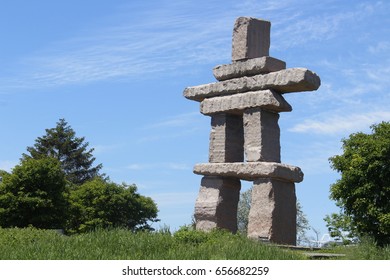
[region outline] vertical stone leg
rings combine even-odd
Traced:
[[[196,229],[201,230],[208,231],[214,228],[223,228],[235,233],[237,230],[237,210],[241,185],[240,180],[235,178],[218,177],[210,176],[204,176],[201,181],[201,185],[198,197],[195,206],[195,211]]]
[[[258,179],[253,182],[251,209],[249,213],[248,228],[248,237],[256,239],[261,238],[267,239],[274,243],[283,244],[296,245],[296,204],[295,185],[291,182],[280,181],[272,179]]]
[[[270,162],[280,162],[280,129],[278,124],[279,114],[271,112],[258,108],[252,108],[244,111],[243,117],[244,131],[244,140],[246,160],[249,162],[265,161]]]
[[[243,123],[242,116],[222,113],[220,114],[216,114],[211,117],[211,127],[209,153],[209,162],[213,163],[236,162],[243,162],[244,158],[244,148],[243,150],[244,140]]]

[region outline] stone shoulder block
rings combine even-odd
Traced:
[[[246,109],[251,108],[263,108],[269,111],[276,112],[287,112],[292,111],[292,107],[280,94],[275,92],[271,90],[264,90],[262,91],[254,91],[238,94],[227,96],[223,96],[205,99],[201,102],[200,109],[201,113],[207,115],[224,112],[235,113],[235,112],[239,113]]]
[[[213,74],[218,81],[222,81],[230,79],[235,78],[246,76],[252,76],[260,74],[265,74],[286,69],[286,64],[285,62],[269,56],[266,56],[258,58],[250,59],[245,61],[241,61],[235,62],[231,64],[219,65],[213,68]]]
[[[272,178],[277,179],[282,181],[295,182],[301,182],[303,179],[303,173],[299,167],[292,166],[280,163],[270,162],[247,162],[245,163],[208,163],[196,164],[194,167],[194,173],[197,174],[209,176],[213,176],[232,177],[241,179],[251,181],[261,178]]]
[[[188,99],[197,101],[201,101],[206,98],[217,96],[228,95],[250,91],[269,89],[273,89],[280,93],[307,91],[312,91],[318,89],[320,85],[320,78],[316,73],[304,68],[289,68],[291,69],[282,70],[268,74],[237,78],[225,81],[185,88],[183,95]]]

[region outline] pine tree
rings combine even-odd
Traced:
[[[27,147],[27,150],[31,155],[23,154],[23,158],[32,158],[37,159],[48,156],[56,158],[61,162],[61,166],[68,180],[73,183],[79,185],[97,176],[103,176],[98,173],[102,167],[102,164],[93,167],[93,163],[95,159],[92,154],[94,149],[88,149],[89,142],[85,142],[85,137],[77,138],[75,132],[64,119],[59,119],[55,128],[46,129],[46,135],[37,138],[33,147]]]

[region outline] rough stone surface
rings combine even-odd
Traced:
[[[292,111],[291,107],[281,95],[285,93],[316,90],[321,84],[320,78],[313,72],[304,68],[295,68],[285,69],[287,63],[269,56],[270,38],[270,22],[246,17],[237,18],[233,31],[232,64],[215,66],[213,73],[218,82],[185,88],[183,95],[188,99],[200,102],[201,113],[211,116],[211,126],[209,156],[209,163],[195,164],[194,173],[204,175],[195,207],[196,228],[207,231],[217,227],[237,232],[237,209],[241,180],[253,181],[252,200],[249,217],[248,236],[256,239],[263,238],[276,243],[296,245],[296,209],[295,182],[303,181],[303,174],[300,168],[280,163],[280,129],[278,124],[279,112]]]
[[[239,179],[233,178],[212,177],[204,176],[202,179],[198,197],[195,206],[195,211],[196,229],[208,231],[217,227],[226,229],[232,232],[237,232],[237,209],[241,184]]]
[[[280,129],[278,124],[279,114],[267,111],[260,108],[246,109],[243,116],[244,130],[244,143],[246,159],[249,162],[265,161],[268,162],[280,162]]]
[[[285,164],[272,162],[239,162],[235,163],[206,163],[196,164],[194,167],[194,173],[196,174],[210,176],[215,176],[232,177],[250,181],[260,178],[272,178],[290,182],[301,182],[303,179],[303,174],[300,168],[293,166]]]
[[[265,109],[269,111],[278,112],[288,112],[292,110],[291,105],[278,93],[274,91],[270,90],[265,90],[261,91],[255,91],[247,92],[239,94],[209,98],[205,99],[201,103],[200,108],[201,114],[209,115],[217,113],[226,112],[234,114],[243,114],[243,110],[250,108],[261,108]]]
[[[275,58],[267,56],[262,56],[264,57],[255,58],[244,61],[235,62],[231,64],[219,65],[213,68],[213,74],[218,81],[222,81],[230,79],[235,78],[246,76],[252,76],[260,74],[265,74],[285,69],[287,64],[285,62]]]
[[[256,239],[263,238],[267,239],[274,243],[283,244],[296,245],[296,204],[295,185],[291,182],[286,182],[270,179],[258,179],[253,182],[251,209],[250,209],[248,221],[248,237]]]
[[[269,56],[270,40],[270,32],[271,22],[248,17],[240,17],[236,20],[233,31],[232,50],[232,60],[235,61],[259,57],[265,56]]]
[[[312,91],[317,89],[320,85],[320,78],[313,72],[304,68],[292,68],[266,74],[249,77],[234,78],[230,80],[186,88],[184,91],[184,96],[190,100],[201,101],[206,98],[217,96],[228,95],[250,91],[269,89],[273,89],[279,93],[283,93],[305,91]]]
[[[221,113],[212,116],[211,121],[210,143],[209,150],[209,162],[217,163],[220,162],[242,162],[244,158],[244,152],[243,123],[242,116],[225,114]]]

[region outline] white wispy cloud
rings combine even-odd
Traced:
[[[332,0],[325,0],[314,4],[310,1],[300,1],[296,0],[282,1],[271,0],[261,1],[249,0],[245,1],[224,1],[225,9],[219,9],[220,1],[205,1],[202,8],[196,3],[190,1],[176,2],[163,1],[151,9],[133,11],[136,7],[130,3],[122,8],[120,15],[111,15],[113,20],[118,16],[120,20],[106,21],[104,26],[97,24],[88,30],[82,30],[78,36],[51,43],[44,49],[21,58],[20,61],[14,61],[10,70],[0,78],[0,93],[19,89],[52,87],[76,84],[82,84],[111,79],[141,79],[154,73],[167,74],[181,74],[178,70],[198,64],[214,62],[218,64],[228,62],[230,58],[231,48],[231,36],[234,20],[239,16],[252,16],[272,20],[272,47],[280,51],[295,46],[300,46],[312,41],[323,41],[340,35],[347,26],[363,22],[378,9],[382,9],[385,4],[379,1],[358,3],[348,6],[341,10],[332,10]],[[369,47],[371,54],[388,49],[388,42],[382,41]],[[299,5],[300,9],[295,8]]]
[[[221,36],[229,27],[218,23],[219,21],[212,17],[204,17],[200,22],[186,6],[168,4],[146,12],[143,18],[136,21],[130,19],[121,23],[113,22],[111,26],[99,27],[82,36],[54,43],[47,49],[23,59],[18,68],[18,73],[11,77],[2,77],[2,88],[19,88],[61,86],[69,84],[84,83],[123,77],[141,77],[148,74],[159,72],[168,72],[183,66],[213,60],[217,61],[223,56],[220,47],[228,49],[230,37]]]
[[[336,154],[340,154],[341,148],[341,144],[340,139],[336,140],[333,138],[326,138],[325,140],[319,141],[313,141],[307,142],[303,141],[294,143],[289,143],[289,145],[285,145],[285,149],[283,149],[283,157],[282,161],[289,164],[295,165],[300,167],[306,176],[311,176],[319,174],[325,174],[333,171],[331,171],[328,159]]]
[[[2,77],[0,90],[16,88],[43,87],[59,86],[113,79],[141,77],[155,72],[164,73],[176,70],[181,67],[208,62],[222,63],[230,58],[231,44],[231,32],[235,18],[242,15],[264,16],[275,21],[276,32],[272,32],[277,46],[281,48],[302,44],[310,40],[324,40],[336,32],[341,25],[349,23],[352,19],[363,18],[371,10],[366,6],[361,6],[350,12],[340,11],[339,13],[313,16],[308,17],[305,11],[297,13],[293,7],[301,1],[270,1],[245,1],[238,3],[231,1],[225,4],[232,9],[215,9],[219,2],[210,1],[204,3],[205,7],[201,9],[194,3],[187,1],[181,3],[165,2],[151,10],[140,11],[141,15],[135,18],[131,4],[122,11],[121,22],[113,21],[104,27],[97,26],[79,36],[50,44],[47,48],[22,59],[17,63],[15,76]],[[327,7],[325,2],[321,7]]]
[[[156,193],[152,195],[152,198],[156,201],[158,206],[161,207],[167,206],[171,206],[173,201],[175,202],[175,206],[186,205],[193,205],[195,201],[197,194],[198,193],[192,192],[169,192],[165,193]]]
[[[119,145],[95,145],[92,147],[94,150],[94,154],[98,154],[97,155],[109,152],[115,150],[119,148]]]
[[[145,131],[149,131],[153,132],[148,135],[143,134],[144,136],[137,139],[138,143],[153,142],[164,140],[178,138],[187,137],[196,133],[202,130],[208,129],[209,118],[202,115],[198,112],[188,112],[190,113],[185,113],[167,117],[156,122],[145,125],[142,129]]]
[[[368,51],[373,54],[376,54],[388,52],[390,49],[390,41],[380,41],[373,45],[369,46]]]
[[[381,4],[380,2],[372,3],[351,5],[348,9],[335,11],[331,9],[332,5],[328,5],[327,1],[321,1],[322,3],[313,6],[311,12],[315,11],[318,13],[310,14],[306,14],[305,10],[301,9],[297,11],[294,6],[299,3],[295,2],[294,4],[290,3],[289,8],[291,12],[287,20],[279,20],[278,24],[280,24],[277,30],[272,34],[275,41],[274,49],[283,50],[298,45],[303,45],[308,42],[313,41],[325,41],[335,37],[347,26],[363,21],[375,11]],[[314,8],[318,5],[317,9]]]
[[[179,114],[177,115],[168,117],[164,119],[154,123],[148,125],[144,127],[144,129],[159,128],[175,127],[179,127],[188,126],[195,123],[195,122],[199,122],[200,115],[199,112],[191,112],[187,113]]]
[[[292,127],[289,131],[301,133],[328,134],[349,133],[365,130],[371,125],[383,121],[390,121],[390,111],[375,111],[365,113],[349,115],[342,115],[330,116],[327,118],[320,120],[306,120],[303,122]]]
[[[160,169],[176,170],[180,171],[181,170],[185,170],[187,171],[192,170],[192,166],[191,166],[186,163],[176,162],[163,162],[161,163],[137,163],[129,164],[126,168],[130,170],[140,171],[143,170],[162,170]]]

